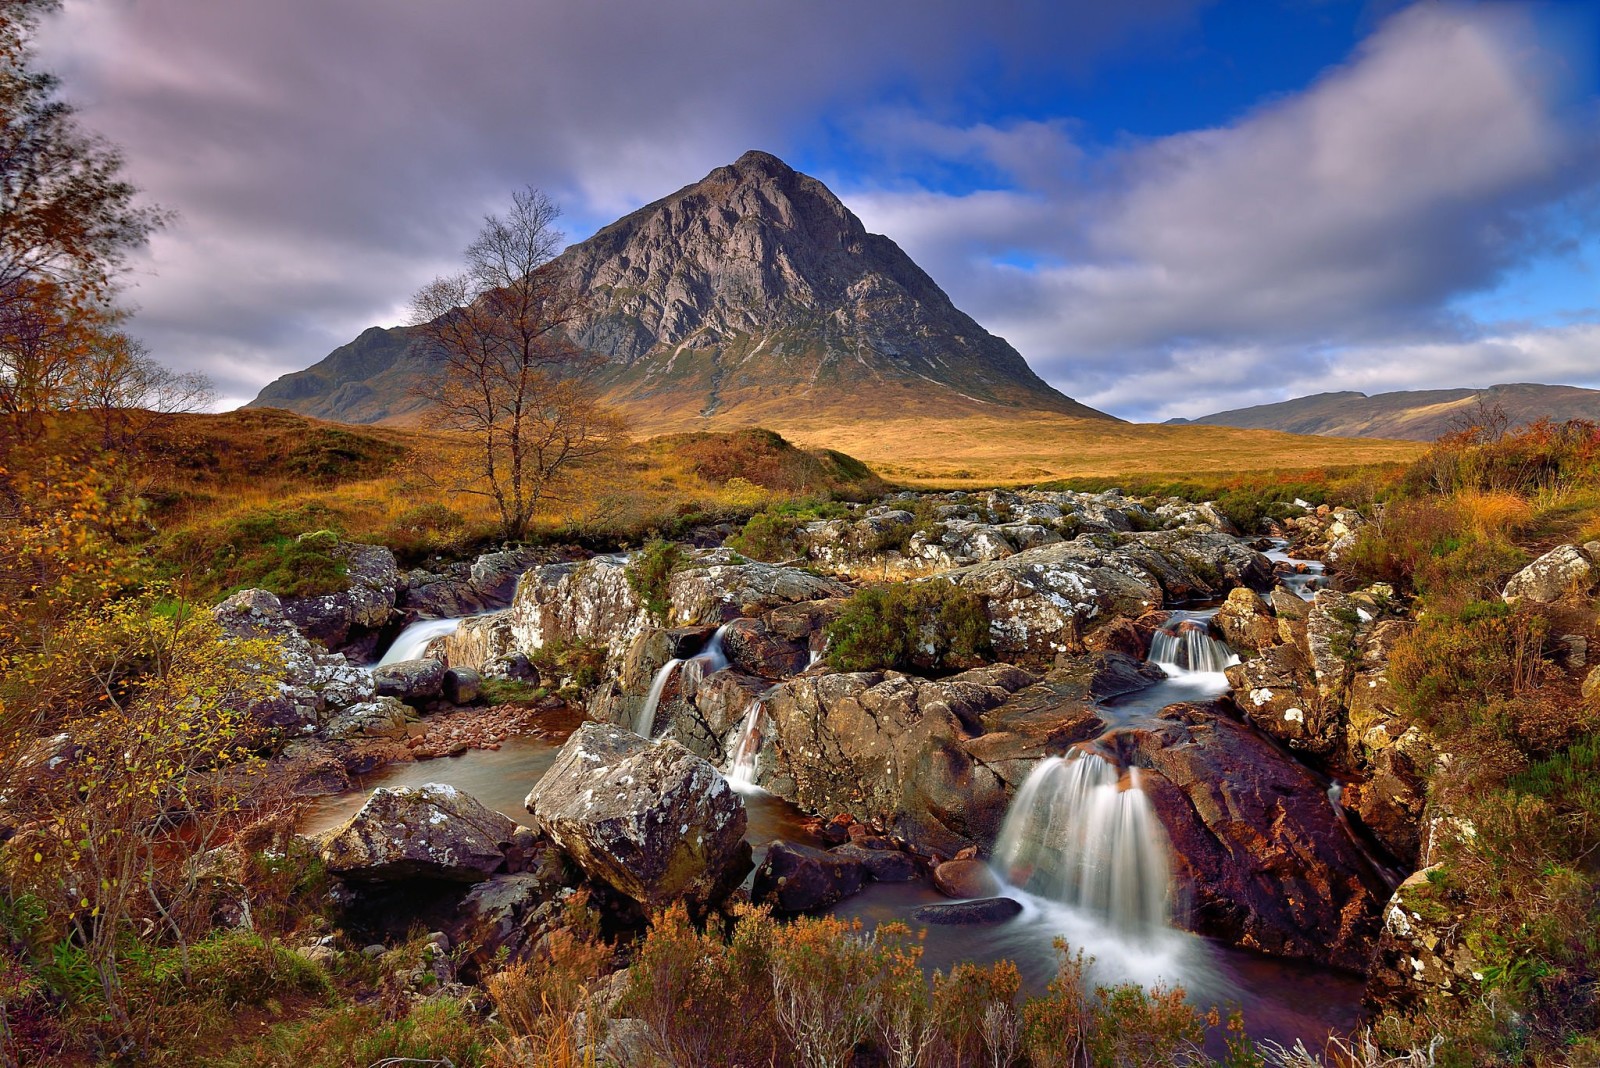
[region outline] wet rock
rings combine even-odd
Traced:
[[[1252,724],[1265,733],[1297,751],[1320,757],[1336,753],[1342,739],[1338,705],[1323,698],[1312,680],[1312,673],[1296,645],[1281,644],[1267,647],[1258,656],[1229,667],[1226,671],[1234,702]]]
[[[999,881],[985,863],[976,859],[961,859],[943,862],[932,870],[932,880],[935,887],[947,896],[954,898],[987,898],[998,894],[1001,888]]]
[[[380,696],[371,701],[352,706],[335,715],[321,732],[322,736],[330,740],[349,740],[365,738],[404,739],[408,731],[408,710],[406,705],[392,697]]]
[[[1106,700],[1140,691],[1166,679],[1166,673],[1157,665],[1118,652],[1106,652],[1094,658],[1089,692],[1096,700]]]
[[[874,880],[882,882],[903,882],[915,879],[918,873],[918,864],[911,855],[894,849],[883,849],[864,846],[851,842],[833,849],[832,854],[857,861]]]
[[[1383,910],[1383,928],[1369,970],[1365,997],[1369,1007],[1377,1011],[1412,1009],[1442,999],[1457,999],[1463,1004],[1475,1001],[1482,984],[1481,967],[1461,936],[1469,916],[1462,903],[1436,881],[1443,873],[1441,868],[1431,867],[1412,874],[1395,891]]]
[[[1273,955],[1305,959],[1355,970],[1363,968],[1377,936],[1379,910],[1387,889],[1342,826],[1320,779],[1242,724],[1197,706],[1179,706],[1168,709],[1154,726],[1120,728],[1096,743],[1117,753],[1123,763],[1140,767],[1142,786],[1166,830],[1174,856],[1174,875],[1193,901],[1189,921],[1194,930]]]
[[[502,611],[463,619],[455,631],[431,641],[422,653],[424,657],[442,660],[448,668],[470,670],[489,677],[526,677],[526,659],[515,650],[508,614]]]
[[[1091,652],[1111,652],[1118,653],[1139,661],[1144,660],[1148,653],[1150,631],[1142,628],[1131,619],[1119,618],[1089,632],[1084,638],[1084,647]]]
[[[441,681],[441,693],[444,699],[452,704],[461,705],[470,704],[477,699],[482,689],[483,679],[479,673],[469,668],[461,667],[450,667],[444,671]]]
[[[419,787],[378,788],[358,812],[328,836],[321,848],[321,857],[329,872],[350,880],[383,881],[423,878],[462,882],[481,882],[505,865],[504,851],[517,827],[514,822],[447,784],[427,784]]]
[[[1023,910],[1019,902],[1010,898],[995,897],[986,899],[927,905],[914,909],[912,915],[917,921],[934,925],[978,925],[1000,923],[1020,915]]]
[[[406,575],[406,587],[396,606],[416,618],[448,618],[466,616],[505,606],[513,595],[517,580],[523,572],[550,556],[547,552],[531,549],[517,549],[485,553],[470,563],[455,564],[437,574],[415,569]]]
[[[441,696],[446,667],[442,661],[430,658],[397,662],[376,668],[371,672],[378,696],[395,698],[411,704],[421,704]]]
[[[526,800],[537,827],[555,841],[589,878],[605,883],[650,911],[682,899],[698,910],[724,899],[750,870],[750,847],[743,839],[746,823],[744,805],[715,768],[668,738],[653,746],[628,730],[590,722],[574,732]]]
[[[763,621],[754,619],[739,619],[729,624],[724,632],[723,641],[724,651],[732,666],[747,674],[775,680],[797,674],[807,667],[809,660],[808,647],[803,643],[786,639],[772,633]]]
[[[751,892],[752,900],[758,904],[769,904],[779,913],[797,913],[815,911],[836,903],[860,891],[866,881],[866,869],[861,862],[837,850],[825,851],[779,840],[772,843],[762,864],[757,870]]]
[[[328,553],[345,564],[348,584],[344,590],[321,596],[280,599],[283,615],[307,638],[320,643],[329,650],[337,650],[361,635],[382,629],[394,610],[402,581],[393,553],[384,546],[339,542],[325,531],[301,538],[328,538],[336,542]]]
[[[1512,577],[1504,588],[1503,598],[1508,604],[1524,600],[1540,604],[1551,604],[1571,594],[1584,594],[1591,590],[1598,577],[1594,563],[1584,549],[1571,544],[1558,546],[1537,559]]]

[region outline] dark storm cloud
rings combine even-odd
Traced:
[[[542,186],[567,205],[576,237],[756,146],[781,152],[821,118],[871,105],[887,87],[938,107],[957,107],[973,63],[999,54],[1019,71],[1038,63],[1085,67],[1134,32],[1180,26],[1198,0],[1156,0],[1135,4],[976,4],[919,0],[791,4],[743,2],[529,4],[522,0],[372,0],[185,3],[180,0],[70,0],[45,39],[47,61],[62,73],[88,124],[125,148],[132,176],[156,201],[181,212],[181,222],[156,238],[133,278],[138,330],[169,363],[209,370],[229,398],[246,399],[271,377],[308,365],[367,325],[400,320],[409,293],[451,262],[478,219],[522,183]]]

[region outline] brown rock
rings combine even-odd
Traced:
[[[933,869],[932,880],[936,888],[949,897],[963,899],[992,897],[1000,892],[1000,883],[986,864],[979,860],[969,858],[946,861]]]

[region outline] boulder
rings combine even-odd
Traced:
[[[916,878],[918,873],[917,861],[910,855],[895,849],[872,848],[851,842],[832,849],[832,854],[858,862],[874,880],[882,882],[905,882]]]
[[[501,964],[526,959],[542,933],[562,918],[562,891],[577,884],[578,879],[559,850],[543,839],[541,848],[525,858],[529,870],[499,874],[474,886],[450,912],[444,932],[463,957],[461,971],[464,980],[474,981]]]
[[[991,897],[998,894],[1001,888],[1000,882],[986,864],[976,859],[960,859],[943,862],[932,870],[932,879],[935,887],[947,896],[962,899]]]
[[[1324,699],[1313,682],[1310,668],[1296,645],[1281,644],[1265,647],[1258,656],[1229,667],[1225,672],[1233,691],[1233,700],[1252,725],[1294,750],[1318,757],[1326,757],[1336,752],[1342,740],[1339,706],[1335,702]]]
[[[1388,890],[1347,832],[1329,800],[1323,783],[1305,768],[1244,725],[1199,706],[1180,705],[1167,709],[1153,725],[1120,728],[1101,737],[1096,744],[1117,753],[1121,763],[1141,768],[1141,784],[1167,832],[1173,853],[1174,876],[1193,904],[1187,921],[1192,929],[1262,952],[1361,971],[1377,938],[1379,910]]]
[[[392,697],[381,696],[338,712],[321,731],[321,735],[329,740],[343,741],[366,738],[404,739],[408,732],[408,710],[406,705]]]
[[[976,925],[1000,923],[1020,915],[1023,910],[1021,903],[1012,898],[993,897],[985,899],[920,906],[912,911],[913,918],[921,922],[936,925]]]
[[[1306,624],[1306,636],[1309,658],[1318,691],[1326,700],[1342,703],[1360,650],[1364,625],[1371,620],[1370,613],[1364,613],[1349,595],[1330,589],[1318,590],[1312,601]]]
[[[770,904],[776,912],[789,914],[813,911],[828,907],[860,891],[865,884],[867,872],[862,862],[837,850],[825,851],[779,840],[771,844],[761,866],[757,869],[751,892],[752,901],[758,904]]]
[[[384,626],[395,609],[402,581],[393,553],[384,546],[338,542],[329,551],[346,566],[347,588],[334,593],[314,597],[281,598],[282,614],[307,638],[320,643],[329,650],[337,650],[364,635],[373,634]],[[323,531],[303,538],[332,536]]]
[[[1441,884],[1442,868],[1434,866],[1416,872],[1402,882],[1383,909],[1383,927],[1369,968],[1365,996],[1368,1006],[1376,1012],[1413,1009],[1451,999],[1464,1006],[1475,1002],[1483,984],[1479,965],[1462,934],[1471,915],[1462,903]]]
[[[441,694],[447,702],[458,705],[465,705],[476,701],[482,690],[483,678],[477,671],[463,667],[450,667],[445,670],[441,679]]]
[[[405,589],[397,601],[397,608],[416,618],[448,618],[468,616],[508,605],[520,574],[547,558],[549,553],[533,549],[515,549],[486,553],[469,563],[453,564],[438,574],[416,569],[406,575]]]
[[[349,880],[381,882],[418,878],[463,882],[481,882],[505,866],[504,851],[517,827],[514,822],[454,788],[443,784],[428,784],[416,787],[378,788],[356,814],[326,838],[319,853],[328,871]]]
[[[1090,694],[1097,700],[1106,700],[1140,691],[1166,679],[1167,675],[1158,665],[1117,652],[1107,652],[1094,657],[1090,685]]]
[[[798,674],[808,666],[810,657],[807,643],[784,638],[771,632],[766,623],[756,619],[738,619],[729,624],[723,632],[723,649],[731,665],[746,674],[774,680]]]
[[[1568,544],[1552,549],[1515,574],[1504,587],[1503,598],[1508,604],[1524,600],[1540,604],[1551,604],[1570,594],[1582,594],[1591,591],[1598,577],[1593,561],[1583,548]]]
[[[489,677],[526,677],[526,659],[515,650],[508,613],[502,611],[463,618],[454,632],[437,638],[426,646],[422,657],[442,660],[448,668],[472,670]]]
[[[1278,625],[1267,603],[1252,589],[1241,586],[1232,590],[1214,618],[1215,624],[1228,644],[1241,653],[1258,652],[1278,641]]]
[[[553,765],[528,796],[526,804],[537,827],[555,841],[589,878],[602,882],[651,911],[682,899],[698,910],[719,902],[738,885],[751,866],[744,805],[714,766],[667,738],[654,746],[633,733],[606,724],[586,723],[566,741]]]
[[[425,658],[423,659],[402,661],[376,668],[371,672],[378,696],[392,697],[411,704],[421,704],[441,696],[446,667],[439,659]]]

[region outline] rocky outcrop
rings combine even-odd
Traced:
[[[469,669],[487,677],[530,679],[537,677],[537,672],[516,647],[508,612],[500,611],[463,618],[455,631],[435,639],[423,650],[423,657],[441,660],[449,668]]]
[[[1442,868],[1431,867],[1413,873],[1395,891],[1383,910],[1383,928],[1368,973],[1366,1001],[1375,1011],[1413,1009],[1426,1004],[1454,1000],[1465,1005],[1480,991],[1483,977],[1477,961],[1462,935],[1469,916],[1462,904],[1442,884]]]
[[[1251,588],[1241,586],[1231,590],[1213,620],[1224,641],[1238,653],[1247,654],[1264,650],[1279,641],[1277,622],[1266,601]]]
[[[406,705],[393,697],[379,696],[372,700],[352,706],[334,715],[322,731],[322,736],[331,741],[345,741],[376,738],[385,739],[404,739],[408,732],[408,710]]]
[[[231,637],[266,640],[275,646],[278,663],[272,668],[278,680],[276,692],[250,706],[250,719],[259,726],[303,734],[312,732],[334,712],[369,700],[376,694],[372,678],[341,654],[325,652],[311,644],[284,612],[280,599],[263,589],[238,592],[212,610],[223,631]]]
[[[1588,593],[1600,578],[1588,545],[1581,547],[1569,544],[1556,547],[1526,566],[1508,581],[1503,592],[1503,599],[1510,604],[1525,600],[1538,604],[1552,604],[1567,596]],[[1591,543],[1596,549],[1600,549],[1600,543]]]
[[[416,568],[405,575],[405,590],[398,599],[396,607],[410,618],[450,618],[470,616],[505,607],[510,601],[520,574],[539,563],[548,562],[551,554],[547,551],[532,549],[516,549],[484,553],[471,562],[452,564],[438,574]]]
[[[382,882],[420,878],[460,882],[481,882],[505,866],[505,850],[517,828],[514,822],[447,784],[428,784],[419,787],[378,788],[358,812],[323,841],[319,854],[329,872],[351,881]]]
[[[755,876],[750,897],[756,904],[769,904],[777,912],[790,914],[814,911],[830,906],[860,891],[867,881],[866,869],[860,861],[836,851],[825,851],[779,840],[773,842]]]
[[[518,844],[507,853],[515,855],[514,869],[477,884],[451,910],[443,929],[462,958],[461,976],[469,982],[506,963],[529,958],[539,938],[558,923],[564,903],[563,892],[578,885],[581,879],[555,844],[523,828],[514,836]]]
[[[346,566],[347,586],[341,591],[319,596],[281,599],[282,614],[308,638],[331,650],[338,650],[364,636],[373,637],[389,621],[403,584],[393,553],[383,546],[338,542],[328,552]],[[334,539],[326,531],[301,537]]]
[[[1165,711],[1154,726],[1121,728],[1102,737],[1095,745],[1140,768],[1142,785],[1167,832],[1174,856],[1174,874],[1190,897],[1190,927],[1269,954],[1310,960],[1355,970],[1363,970],[1377,936],[1380,905],[1388,891],[1340,823],[1321,780],[1243,725],[1201,707],[1179,705]]]
[[[651,911],[681,900],[700,910],[725,898],[750,869],[750,848],[743,838],[747,820],[742,802],[714,767],[669,739],[654,745],[619,727],[589,722],[572,735],[557,756],[555,763],[526,798],[536,826],[556,842],[590,879],[602,882]]]

